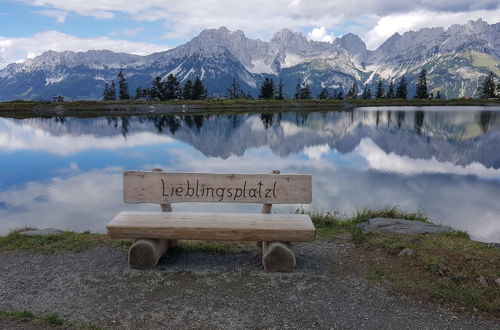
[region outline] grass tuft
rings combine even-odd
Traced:
[[[424,214],[417,212],[405,212],[397,207],[385,207],[380,209],[370,209],[366,208],[357,210],[352,214],[342,213],[336,211],[320,212],[309,210],[299,209],[295,211],[295,213],[302,214],[309,214],[316,227],[319,236],[334,237],[347,234],[352,235],[353,240],[358,243],[365,241],[365,236],[359,228],[358,225],[359,224],[373,218],[394,218],[425,222],[430,224],[430,220]]]
[[[40,321],[46,324],[56,326],[62,326],[66,324],[68,322],[61,318],[56,314],[49,314],[47,315],[43,315],[39,317]]]
[[[49,253],[59,251],[77,252],[86,250],[103,244],[107,244],[115,246],[126,246],[130,245],[131,240],[113,240],[105,235],[90,233],[91,232],[76,233],[67,231],[60,234],[31,236],[24,235],[19,231],[13,231],[6,236],[0,237],[0,251],[13,250],[34,251],[42,253]]]
[[[468,236],[462,232],[450,233],[408,235],[403,234],[380,232],[375,232],[367,235],[365,240],[359,247],[363,253],[381,253],[385,255],[384,265],[374,264],[367,276],[369,279],[385,283],[395,289],[405,292],[411,292],[425,296],[434,298],[464,307],[476,308],[496,317],[500,317],[500,286],[494,282],[500,277],[500,249],[494,247],[487,244],[470,240]],[[401,257],[397,254],[405,248],[410,248],[413,252],[412,256]],[[477,278],[484,277],[486,284],[482,284]],[[400,279],[395,282],[393,278]]]
[[[419,212],[407,213],[396,207],[386,207],[378,210],[366,209],[357,210],[351,214],[335,212],[321,212],[302,210],[297,210],[296,213],[306,213],[310,215],[316,227],[319,236],[328,237],[336,237],[342,235],[349,235],[357,245],[357,251],[363,258],[361,262],[368,264],[367,278],[373,281],[379,282],[401,292],[414,294],[439,300],[464,307],[475,308],[495,317],[500,317],[500,286],[494,281],[500,277],[500,249],[488,244],[470,240],[469,235],[462,231],[434,234],[404,234],[385,232],[374,232],[364,235],[357,225],[372,218],[396,218],[431,223],[428,217]],[[404,257],[397,255],[405,248],[412,249],[412,255]],[[486,285],[477,280],[480,276],[486,278]]]

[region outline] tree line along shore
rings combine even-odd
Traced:
[[[128,100],[133,99],[138,100],[157,101],[180,100],[197,100],[224,99],[234,100],[245,99],[250,100],[254,99],[251,95],[243,90],[237,80],[233,78],[224,96],[211,97],[200,78],[196,77],[194,81],[188,80],[182,85],[174,75],[170,74],[163,80],[159,75],[153,79],[150,88],[137,87],[134,98],[129,94],[125,73],[121,69],[117,76],[118,88],[113,80],[110,84],[106,83],[103,93],[102,101]],[[345,93],[342,87],[334,88],[324,87],[314,99],[323,100],[346,100],[399,99],[404,100],[408,99],[408,83],[404,74],[397,82],[392,80],[385,81],[380,78],[377,82],[374,93],[367,83],[360,92],[359,84],[355,81]],[[304,100],[309,100],[314,98],[309,84],[299,78],[293,96],[285,95],[283,82],[281,78],[276,86],[273,78],[265,78],[259,87],[258,100],[283,100],[287,99]],[[496,82],[496,75],[491,71],[479,85],[477,91],[480,99],[500,99],[500,82]],[[415,83],[416,90],[413,99],[443,99],[439,89],[435,95],[428,90],[427,75],[426,69],[422,69],[419,74]]]
[[[303,108],[309,110],[324,110],[325,108],[346,109],[362,106],[472,106],[500,105],[500,84],[492,72],[483,80],[478,88],[479,98],[469,98],[443,99],[439,90],[435,95],[427,90],[426,70],[421,70],[416,83],[416,94],[412,99],[408,99],[408,84],[404,75],[396,84],[392,80],[387,83],[379,78],[374,94],[366,83],[361,93],[356,81],[344,96],[343,89],[333,89],[323,88],[316,98],[312,98],[311,87],[299,79],[293,97],[285,95],[282,79],[276,86],[272,78],[265,78],[260,87],[257,100],[242,89],[236,79],[232,79],[224,97],[211,97],[198,76],[193,83],[190,79],[182,85],[174,75],[170,74],[164,79],[158,76],[153,80],[150,88],[137,87],[134,98],[129,93],[125,74],[121,69],[117,76],[118,86],[113,81],[105,84],[102,101],[86,100],[66,102],[61,95],[54,96],[53,101],[37,101],[17,100],[0,102],[1,115],[7,116],[11,113],[28,112],[40,115],[52,115],[53,112],[59,115],[65,115],[70,111],[77,116],[80,111],[94,111],[107,113],[113,111],[120,115],[149,113],[170,114],[189,112],[203,113],[210,109],[217,108],[218,110],[231,109],[231,111],[269,109],[282,110]]]

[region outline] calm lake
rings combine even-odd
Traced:
[[[268,173],[275,168],[285,173],[313,174],[313,208],[320,211],[332,210],[349,214],[357,209],[397,206],[406,211],[422,211],[435,222],[469,232],[473,239],[488,242],[500,242],[500,108],[490,107],[379,107],[340,112],[292,112],[267,114],[212,115],[76,118],[0,119],[0,235],[24,226],[47,227],[83,231],[105,232],[105,225],[120,210],[159,210],[159,205],[127,205],[122,202],[122,171],[159,167],[170,172]],[[173,204],[174,210],[227,211],[260,212],[260,206],[248,204],[181,204]],[[297,209],[297,204],[272,208],[283,213]]]

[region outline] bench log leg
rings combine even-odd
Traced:
[[[169,240],[165,239],[137,239],[135,243],[129,248],[128,258],[130,266],[135,269],[147,269],[154,268],[157,264],[162,255],[168,250],[169,246]]]
[[[295,253],[291,250],[289,243],[279,242],[262,242],[262,262],[265,270],[269,272],[291,272],[294,270],[296,263]]]

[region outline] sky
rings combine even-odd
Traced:
[[[446,28],[453,24],[463,24],[470,20],[482,19],[491,24],[500,22],[500,4],[498,0],[411,0],[347,0],[199,0],[183,1],[159,0],[0,0],[0,69],[9,63],[20,62],[38,55],[47,50],[64,51],[85,51],[91,49],[106,49],[114,51],[143,55],[166,50],[184,43],[200,33],[204,29],[225,26],[231,30],[242,29],[247,37],[268,41],[276,31],[287,28],[304,33],[309,39],[329,42],[349,32],[359,35],[367,45],[368,49],[374,49],[396,32],[402,33],[426,27],[442,26]]]

